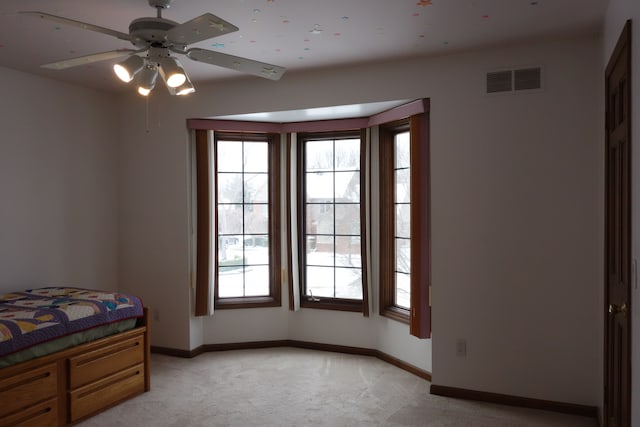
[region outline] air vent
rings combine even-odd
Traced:
[[[541,78],[541,67],[532,67],[528,68],[502,71],[488,72],[486,76],[486,90],[488,94],[504,92],[509,92],[541,89],[542,85]]]
[[[498,72],[493,72],[487,73],[487,93],[508,92],[512,91],[512,71],[500,71]]]
[[[537,67],[535,68],[530,68],[524,69],[514,70],[514,88],[516,91],[520,90],[524,90],[541,89],[541,68]]]

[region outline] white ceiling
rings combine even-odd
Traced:
[[[287,67],[289,74],[306,69],[438,54],[493,45],[598,33],[607,0],[275,0],[175,0],[162,17],[182,23],[208,11],[238,26],[239,31],[199,43],[195,46]],[[73,83],[108,90],[125,90],[126,85],[116,80],[111,70],[114,60],[57,71],[40,68],[42,64],[94,53],[130,47],[129,43],[106,35],[50,22],[32,16],[16,14],[21,10],[40,11],[73,19],[128,33],[128,25],[133,19],[157,14],[144,0],[0,0],[0,65]],[[189,60],[185,57],[182,62],[195,85],[217,79],[241,76],[238,72]]]

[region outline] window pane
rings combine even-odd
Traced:
[[[241,172],[243,168],[242,144],[237,141],[217,141],[217,172]]]
[[[244,234],[268,234],[269,230],[268,225],[268,204],[246,204],[244,207]]]
[[[410,253],[410,239],[401,239],[395,238],[395,257],[396,255],[395,271],[409,274],[411,272],[410,265],[411,267],[410,260],[411,262]]]
[[[323,203],[319,204],[306,204],[306,233],[311,234],[326,234],[333,235],[334,231],[334,205],[327,203]]]
[[[243,258],[243,249],[242,244],[238,242],[240,239],[236,236],[219,236],[218,241],[218,264],[220,267],[224,267],[236,265],[242,265],[246,262]]]
[[[309,202],[332,201],[334,197],[334,186],[333,181],[334,177],[333,173],[322,172],[320,173],[307,173],[305,185],[306,201]]]
[[[219,267],[218,284],[218,298],[232,298],[254,296],[269,296],[269,266],[251,266],[249,267]]]
[[[245,268],[245,291],[244,296],[269,296],[269,266],[251,266]]]
[[[217,175],[218,179],[217,185],[218,191],[218,203],[243,203],[243,177],[242,173],[220,173]]]
[[[244,203],[268,203],[268,174],[264,173],[260,174],[244,174]]]
[[[264,142],[244,142],[244,172],[252,173],[255,172],[268,172],[268,143]]]
[[[234,235],[243,233],[243,208],[241,204],[234,204],[230,205],[218,205],[218,233],[226,235]]]
[[[395,276],[396,287],[395,300],[395,305],[408,309],[410,308],[410,275],[402,273],[396,273]]]
[[[335,141],[335,170],[360,170],[360,139],[346,139],[344,140],[339,140]]]
[[[395,171],[395,203],[406,203],[410,202],[410,169],[399,169]]]
[[[405,168],[410,167],[410,136],[409,132],[403,132],[395,135],[395,168]]]
[[[317,236],[313,235],[308,235],[307,233],[306,242],[306,253],[309,254],[315,252],[315,251],[317,247]]]
[[[397,204],[396,207],[395,235],[398,237],[410,238],[410,204]]]
[[[305,145],[306,158],[305,165],[305,170],[310,171],[333,170],[334,161],[333,144],[333,140],[317,140],[315,141],[307,141]]]
[[[362,273],[361,269],[353,268],[338,268],[335,269],[336,279],[336,285],[335,298],[362,299]]]
[[[361,244],[359,236],[336,236],[335,241],[336,246],[335,248],[336,252],[335,261],[336,266],[351,267],[362,267],[361,258]]]
[[[244,238],[244,257],[246,265],[269,265],[269,240],[268,235],[246,235]]]
[[[339,172],[335,174],[335,200],[338,202],[360,202],[360,172]]]
[[[313,295],[315,297],[325,297],[334,298],[334,269],[331,267],[324,267],[306,266],[306,282],[307,296]]]
[[[360,204],[335,204],[335,232],[339,235],[360,235]]]
[[[239,297],[244,296],[243,273],[243,267],[225,267],[219,266],[219,271],[217,283],[218,289],[218,295],[220,298]]]
[[[307,265],[334,266],[335,261],[334,260],[334,236],[319,236],[307,235],[307,244],[306,261]]]

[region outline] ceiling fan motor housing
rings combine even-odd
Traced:
[[[148,0],[150,6],[156,8],[160,8],[164,9],[169,8],[172,0]]]
[[[131,22],[129,29],[132,43],[137,47],[142,48],[156,45],[157,46],[164,46],[168,43],[167,36],[167,32],[178,24],[173,21],[161,18],[146,17],[137,19]]]

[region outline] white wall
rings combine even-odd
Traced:
[[[198,92],[187,98],[169,98],[159,87],[150,101],[150,133],[144,132],[145,104],[129,93],[121,101],[122,112],[120,221],[121,227],[121,283],[135,289],[161,314],[153,335],[154,344],[187,349],[206,343],[236,339],[244,341],[289,338],[378,348],[417,365],[431,367],[430,341],[412,342],[405,327],[374,317],[369,320],[354,314],[304,310],[298,314],[280,310],[219,312],[210,319],[192,319],[189,312],[187,193],[187,145],[186,118],[426,97],[431,98],[433,321],[433,378],[435,384],[589,405],[600,405],[602,382],[602,315],[601,311],[603,231],[602,68],[599,41],[591,38],[381,64],[287,74],[279,83],[250,78],[197,86]],[[531,94],[484,96],[484,72],[497,68],[531,64],[544,66],[545,90]],[[455,357],[455,342],[459,337],[468,340],[468,357]]]
[[[436,384],[589,405],[600,403],[602,332],[600,302],[602,272],[603,218],[603,181],[600,59],[597,53],[598,44],[595,40],[571,45],[555,44],[532,50],[518,49],[471,55],[466,70],[450,77],[461,80],[462,87],[432,101],[433,249],[434,334],[433,377]],[[544,68],[544,88],[543,92],[510,96],[483,96],[478,93],[482,69],[513,64],[541,64]],[[456,339],[467,339],[467,358],[455,357]]]
[[[119,212],[120,242],[119,249],[120,285],[142,296],[146,306],[151,308],[154,321],[152,332],[152,345],[181,349],[190,349],[190,291],[188,249],[189,226],[188,195],[188,134],[183,114],[177,112],[174,117],[152,99],[149,108],[152,131],[147,133],[146,102],[138,97],[127,97],[121,101]],[[181,99],[171,107],[179,108]]]
[[[632,195],[632,226],[632,257],[637,261],[640,257],[640,224],[638,212],[640,212],[640,151],[636,148],[640,142],[640,14],[640,2],[633,0],[610,0],[607,11],[604,27],[604,41],[603,60],[606,65],[610,57],[626,21],[632,19],[632,90],[631,108],[632,138],[632,183],[631,187]],[[631,305],[632,311],[632,403],[632,426],[640,426],[640,371],[640,291],[637,286],[632,289]]]
[[[46,285],[75,285],[92,288],[117,289],[117,245],[118,239],[117,216],[117,153],[115,96],[65,84],[0,67],[0,87],[2,111],[0,115],[0,240],[0,292]]]

